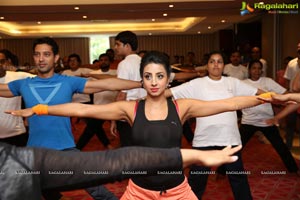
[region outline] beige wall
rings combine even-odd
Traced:
[[[297,45],[300,41],[300,14],[297,14],[293,15],[283,15],[282,14],[281,19],[282,43],[282,54],[283,58],[287,56],[291,56],[296,57],[297,55],[296,51],[297,47]]]
[[[59,53],[61,57],[67,56],[73,53],[75,53],[79,54],[82,60],[82,63],[89,63],[89,38],[54,38],[57,43],[58,43],[59,47]],[[32,66],[34,65],[32,55],[32,48],[34,39],[27,38],[25,39],[4,39],[0,40],[0,49],[7,49],[11,51],[13,53],[18,56],[19,60],[19,65],[23,65],[25,61],[26,62],[29,62]]]
[[[276,70],[280,69],[284,58],[287,56],[291,56],[296,57],[296,51],[297,43],[300,42],[300,14],[281,14],[276,16],[272,14],[266,14],[261,18],[262,26],[262,57],[266,59],[268,63],[268,75],[274,78],[275,76]]]

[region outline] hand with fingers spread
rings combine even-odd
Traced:
[[[233,155],[234,154],[240,150],[241,150],[242,146],[243,145],[241,145],[234,147],[228,146],[221,150],[217,150],[201,151],[192,149],[188,150],[184,149],[185,150],[181,150],[184,166],[185,167],[191,164],[196,164],[209,167],[214,166],[218,166],[227,163],[231,163],[237,161],[238,157]]]

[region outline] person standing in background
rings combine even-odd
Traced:
[[[242,80],[246,79],[248,76],[248,71],[246,67],[240,64],[241,60],[241,56],[239,51],[233,51],[231,54],[230,59],[231,63],[225,65],[223,73],[231,77],[234,77],[239,79]]]
[[[118,57],[119,55],[126,58],[120,62],[118,66],[117,73],[117,77],[123,79],[138,81],[141,81],[140,73],[140,69],[141,57],[137,55],[138,41],[136,34],[130,31],[123,31],[118,34],[115,39],[115,51]],[[131,142],[131,126],[125,121],[118,121],[117,124],[113,121],[111,123],[111,133],[115,136],[118,132],[120,137],[121,146],[130,146]],[[138,88],[140,89],[123,90],[119,92],[116,99],[117,101],[126,100],[126,101],[139,99],[146,96],[146,91],[142,88]]]
[[[267,70],[268,66],[267,65],[267,61],[261,57],[261,51],[259,47],[253,47],[251,50],[251,60],[249,61],[254,60],[259,60],[263,65],[262,77],[268,76],[267,75]]]
[[[297,109],[297,105],[290,104],[285,107],[282,111],[275,115],[273,120],[275,124],[279,124],[278,123],[279,120],[286,116],[286,128],[285,130],[286,134],[286,143],[289,149],[292,149],[293,145],[293,140],[295,131],[296,131],[298,116]],[[284,77],[287,81],[288,91],[293,92],[293,88],[292,85],[293,81],[300,70],[300,41],[297,45],[297,57],[291,60],[288,64],[285,72]],[[288,115],[285,113],[289,113]]]
[[[106,52],[107,55],[109,56],[111,65],[110,68],[111,69],[112,69],[116,70],[118,67],[118,65],[121,61],[121,59],[116,59],[115,56],[116,58],[115,54],[114,49],[107,49]],[[120,56],[116,55],[119,57],[123,57],[124,56]]]
[[[278,154],[289,172],[294,173],[298,172],[298,167],[294,159],[286,145],[283,141],[280,135],[279,130],[277,126],[273,124],[271,125],[267,124],[266,120],[274,117],[274,114],[271,103],[267,103],[242,110],[243,115],[242,116],[241,124],[239,128],[241,136],[242,143],[243,149],[256,131],[260,131],[266,137]],[[279,94],[284,94],[287,90],[283,87],[270,78],[265,77],[261,77],[262,71],[262,63],[258,60],[254,60],[249,63],[249,79],[244,80],[245,83],[253,86],[267,92],[273,92]]]
[[[94,71],[88,68],[82,68],[81,65],[81,59],[79,55],[74,53],[68,56],[68,64],[70,68],[71,69],[64,70],[62,73],[62,75],[75,76],[80,77],[84,74],[87,74]],[[72,98],[72,102],[85,103],[91,103],[90,95],[88,94],[81,94],[75,93]]]
[[[294,58],[290,56],[288,56],[284,58],[283,64],[281,68],[281,69],[276,72],[276,82],[280,84],[281,86],[285,88],[289,88],[289,85],[288,87],[287,82],[285,78],[284,77],[285,72],[289,62]]]
[[[28,134],[25,127],[24,122],[22,117],[12,117],[4,113],[4,110],[9,109],[20,109],[22,104],[22,99],[19,95],[18,97],[8,98],[0,97],[0,117],[1,121],[0,126],[1,131],[0,134],[0,142],[2,142],[17,146],[26,146],[28,138]],[[29,73],[23,72],[8,71],[9,66],[13,66],[12,60],[16,59],[16,56],[11,57],[13,53],[6,49],[2,49],[0,52],[0,83],[5,84],[15,80],[22,79],[29,77],[33,77],[36,76]]]
[[[106,120],[97,119],[91,118],[87,118],[87,125],[84,130],[77,143],[76,146],[79,150],[83,149],[90,140],[94,135],[95,133],[99,141],[103,144],[105,148],[110,149],[114,148],[112,147],[103,127],[103,125]],[[110,59],[108,55],[106,54],[101,54],[99,57],[98,62],[100,69],[96,70],[93,71],[86,75],[86,76],[91,77],[95,77],[97,80],[99,74],[101,75],[105,74],[107,75],[116,76],[116,70],[111,70],[110,67]],[[101,91],[103,92],[95,93],[93,95],[93,104],[99,105],[106,104],[110,103],[114,101],[118,92],[116,91]]]

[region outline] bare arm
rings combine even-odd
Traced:
[[[269,125],[274,125],[279,126],[279,122],[289,114],[297,110],[300,106],[300,104],[290,104],[288,105],[281,111],[272,118],[265,121]]]
[[[111,91],[121,90],[126,89],[124,90],[130,89],[139,88],[141,87],[141,83],[138,81],[134,81],[116,78],[106,78],[108,79],[94,80],[88,80],[86,83],[83,94],[84,93],[90,94],[92,93],[99,92],[107,90],[113,90]]]
[[[273,99],[277,101],[287,102],[292,101],[296,101],[294,102],[300,103],[300,93],[287,93],[289,94],[279,95],[281,94],[272,95],[272,99]]]
[[[239,97],[235,97],[221,100],[209,101],[204,101],[192,99],[181,99],[177,100],[179,105],[180,105],[180,113],[179,113],[182,120],[183,121],[190,118],[195,117],[202,117],[216,114],[229,111],[234,111],[246,108],[252,107],[258,105],[262,103],[256,96],[237,96]]]
[[[233,156],[233,154],[240,150],[242,146],[240,144],[239,146],[232,148],[228,146],[222,150],[218,150],[202,151],[190,149],[181,149],[181,153],[182,157],[183,165],[184,168],[192,164],[196,164],[209,167],[214,166],[218,166],[222,164],[234,162],[239,158],[237,156]]]
[[[14,97],[14,96],[10,90],[7,84],[0,84],[0,96],[3,97]]]
[[[47,112],[43,112],[40,114],[45,115],[65,116],[84,117],[95,118],[99,119],[110,120],[125,120],[131,123],[132,122],[135,102],[122,101],[112,103],[103,105],[94,105],[75,103],[71,103],[49,106],[47,108]],[[17,116],[29,117],[36,113],[33,106],[33,108],[11,111],[4,111],[7,113]]]

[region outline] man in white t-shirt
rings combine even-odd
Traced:
[[[10,110],[21,109],[22,99],[19,95],[18,97],[6,98],[0,96],[0,122],[1,120],[0,127],[1,130],[0,135],[0,141],[6,143],[18,146],[26,146],[28,135],[25,128],[23,118],[21,117],[16,117],[8,115],[3,111]],[[22,79],[30,77],[36,76],[25,72],[21,72],[7,71],[5,66],[11,66],[12,64],[6,56],[5,52],[0,51],[0,82],[5,84],[15,80]]]
[[[239,51],[233,51],[231,54],[230,59],[231,63],[225,65],[223,73],[231,77],[234,77],[239,79],[242,80],[246,79],[248,76],[248,71],[246,67],[240,64],[241,60],[241,56]]]
[[[140,70],[141,57],[137,55],[138,41],[136,34],[130,31],[123,31],[118,34],[115,39],[115,46],[114,48],[117,56],[126,57],[118,65],[117,73],[117,77],[122,79],[126,79],[130,80],[139,81],[141,80],[140,73],[139,68]],[[111,130],[112,134],[116,134],[118,129],[119,134],[122,147],[123,146],[129,146],[131,142],[131,126],[127,122],[123,121],[117,121],[117,129],[114,121],[111,125]],[[119,92],[116,99],[117,101],[126,100],[135,100],[146,96],[146,91],[141,88],[136,89],[124,90]]]
[[[105,147],[109,149],[113,149],[108,138],[102,126],[106,120],[96,119],[92,118],[88,118],[87,121],[87,125],[85,128],[76,145],[77,148],[81,150],[90,140],[94,135],[95,134]],[[98,74],[102,75],[105,74],[107,75],[116,76],[116,70],[111,70],[110,67],[110,58],[108,54],[101,54],[99,57],[99,65],[100,69],[91,72],[86,76],[92,77],[99,78]],[[115,91],[101,91],[103,92],[94,93],[93,96],[93,103],[99,105],[103,104],[107,104],[115,101],[117,93],[119,92]]]
[[[293,142],[294,134],[296,130],[298,117],[299,115],[296,110],[297,109],[297,105],[291,105],[293,104],[289,105],[279,113],[275,116],[276,121],[286,116],[286,114],[282,115],[284,113],[289,113],[286,118],[286,130],[285,128],[286,134],[286,144],[290,150],[293,146]],[[289,91],[293,93],[292,86],[293,80],[295,79],[296,75],[296,74],[300,72],[300,41],[297,45],[297,57],[290,61],[287,66],[284,76],[284,77],[287,81],[287,85],[289,86]]]
[[[84,68],[80,67],[81,65],[81,59],[79,55],[74,53],[68,56],[68,61],[70,69],[65,70],[61,73],[64,75],[73,76],[82,76],[83,74],[87,74],[94,70],[88,68]],[[88,94],[74,94],[72,98],[72,102],[83,103],[89,103],[91,102],[90,95]]]

